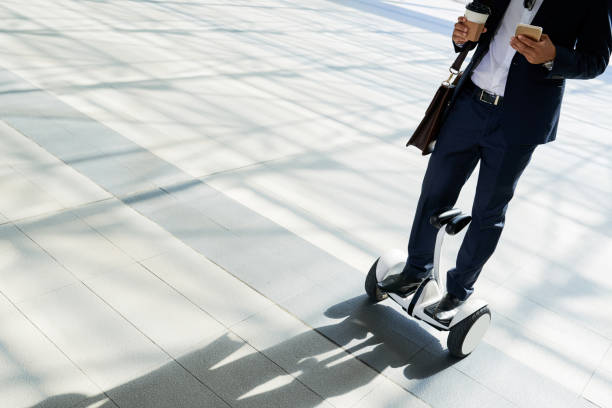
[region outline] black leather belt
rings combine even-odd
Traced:
[[[465,90],[474,96],[478,100],[486,104],[494,106],[499,106],[502,104],[503,98],[502,96],[494,94],[480,88],[473,83],[469,77],[465,84]]]

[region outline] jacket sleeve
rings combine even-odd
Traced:
[[[556,57],[554,61],[553,68],[548,74],[548,78],[587,79],[594,78],[603,73],[608,65],[612,49],[612,0],[598,0],[593,2],[593,5],[578,36],[575,49],[568,48],[556,45]]]

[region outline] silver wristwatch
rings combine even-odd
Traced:
[[[542,64],[548,71],[552,71],[554,63],[554,60],[550,60]]]

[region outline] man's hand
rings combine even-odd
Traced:
[[[467,42],[467,37],[469,29],[465,22],[468,20],[463,16],[458,17],[458,21],[455,25],[452,37],[453,42],[457,45],[461,46]],[[484,27],[483,33],[488,30]]]
[[[523,35],[519,35],[518,37],[512,37],[510,43],[511,47],[521,54],[532,64],[541,64],[555,59],[556,55],[556,48],[548,35],[542,34],[540,41],[537,42]]]

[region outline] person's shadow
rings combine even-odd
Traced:
[[[404,377],[411,379],[422,379],[427,378],[443,370],[460,361],[450,355],[439,339],[431,334],[435,329],[430,328],[408,316],[405,311],[388,306],[384,303],[372,304],[365,295],[353,298],[333,306],[326,310],[325,315],[332,318],[344,318],[343,322],[333,325],[320,327],[316,330],[347,350],[376,370],[382,372],[388,368],[399,368],[404,367]],[[364,339],[351,347],[349,346],[357,339]],[[357,350],[369,348],[366,353],[361,353]]]
[[[197,382],[205,384],[219,397],[219,406],[283,406],[281,401],[291,401],[291,406],[298,408],[315,407],[321,399],[295,398],[306,386],[325,398],[340,396],[369,383],[386,370],[401,370],[407,379],[422,379],[436,374],[458,361],[446,352],[438,339],[404,313],[383,304],[371,304],[364,294],[329,307],[325,312],[325,317],[340,321],[306,331],[265,349],[245,354],[237,359],[231,357],[244,351],[245,343],[230,331],[200,349],[179,358],[178,363],[172,362],[152,372],[100,394],[89,398],[79,394],[66,394],[50,397],[31,408],[60,408],[77,407],[115,408],[109,397],[120,406],[122,401],[138,401],[138,407],[157,408],[173,406],[184,408],[204,406]],[[373,369],[364,371],[361,363],[349,357],[346,351]],[[183,380],[197,385],[191,388],[181,384]],[[197,378],[196,383],[188,379],[190,373]]]

